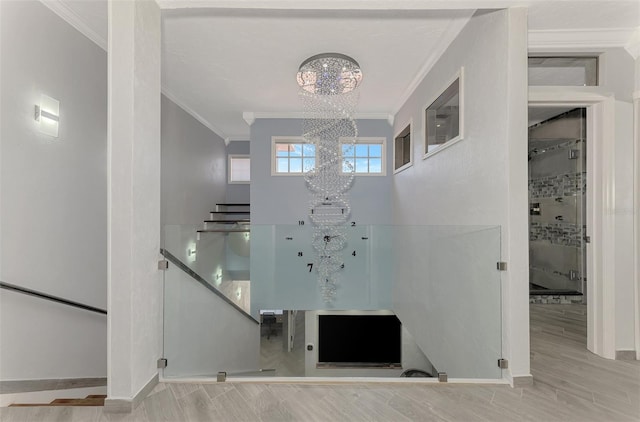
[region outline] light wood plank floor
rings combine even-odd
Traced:
[[[467,385],[400,385],[378,384],[327,385],[261,383],[257,384],[226,383],[212,384],[160,384],[131,415],[103,414],[102,408],[2,408],[0,418],[3,422],[26,421],[255,421],[548,421],[640,421],[640,363],[636,361],[611,361],[597,357],[586,350],[586,321],[584,305],[531,305],[531,355],[534,386],[515,389],[505,386]]]

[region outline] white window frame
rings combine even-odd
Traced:
[[[462,66],[444,85],[421,109],[422,117],[422,141],[424,150],[423,159],[426,159],[448,148],[464,139],[464,69]],[[457,136],[447,141],[432,151],[428,152],[428,145],[426,121],[426,111],[457,79],[459,80],[459,131]]]
[[[394,170],[393,173],[396,174],[412,166],[413,165],[414,130],[413,119],[411,118],[406,123],[399,126],[401,128],[396,134],[393,138],[393,166]],[[396,140],[400,135],[408,126],[409,128],[409,149],[410,151],[409,162],[396,169],[395,167],[396,163]]]
[[[387,137],[357,137],[355,143],[356,144],[381,144],[381,173],[361,173],[353,172],[356,177],[364,176],[367,177],[372,176],[374,177],[379,176],[387,176],[387,151],[386,153],[387,145]],[[347,143],[351,142],[353,138],[341,137],[339,140],[340,144]],[[340,151],[341,159],[343,159],[342,154],[342,147],[340,147]]]
[[[250,184],[250,175],[248,181],[233,181],[232,178],[232,163],[233,159],[249,159],[250,161],[250,155],[246,154],[229,154],[228,156],[227,167],[228,184]]]
[[[271,155],[271,176],[304,176],[306,172],[289,172],[285,173],[281,172],[277,172],[277,163],[276,144],[280,143],[299,144],[314,144],[306,141],[303,137],[299,136],[298,137],[292,136],[272,136]],[[317,159],[317,155],[313,157]]]

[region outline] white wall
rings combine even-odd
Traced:
[[[162,355],[162,274],[156,266],[160,258],[161,160],[161,123],[160,64],[161,26],[160,9],[154,0],[142,0],[134,2],[109,1],[108,109],[108,219],[109,223],[108,254],[108,388],[109,404],[131,406],[133,398],[157,376],[157,360]]]
[[[449,47],[396,115],[394,134],[403,129],[402,124],[413,119],[415,165],[393,177],[393,224],[420,225],[496,225],[502,228],[502,260],[509,262],[509,271],[502,273],[503,315],[503,357],[510,360],[510,370],[507,376],[529,376],[529,370],[527,191],[526,156],[527,148],[526,119],[527,113],[526,12],[523,8],[476,14]],[[462,65],[464,69],[464,140],[424,160],[420,158],[424,154],[422,118],[424,108],[442,91]],[[396,296],[393,303],[411,302],[411,297]],[[393,308],[403,321],[403,309]],[[414,327],[406,326],[416,337]],[[431,298],[424,297],[426,307]],[[429,340],[415,338],[418,343]]]
[[[230,372],[245,371],[254,371],[260,368],[260,326],[207,289],[174,265],[170,264],[170,268],[166,273],[165,340],[165,356],[168,360],[168,366],[163,373],[165,377],[214,376],[220,371]]]
[[[629,230],[634,224],[634,185],[633,174],[634,170],[633,143],[633,105],[625,101],[615,101],[615,108],[615,179],[615,267],[615,282],[616,288],[615,297],[616,343],[615,350],[620,351],[635,350],[634,279],[634,247],[633,230]]]
[[[107,109],[107,56],[105,52],[38,1],[7,2],[1,1],[1,48],[1,151],[0,240],[3,246],[0,256],[2,281],[23,286],[106,309],[107,295],[106,141]],[[2,290],[0,294],[0,380],[106,376],[106,316],[81,310]],[[34,105],[39,104],[42,93],[60,100],[60,122],[59,137],[55,138],[39,133],[34,118]]]
[[[224,140],[203,125],[168,98],[162,95],[162,114],[162,224],[200,224],[209,217],[209,212],[215,210],[215,204],[225,202],[226,176],[226,157]]]

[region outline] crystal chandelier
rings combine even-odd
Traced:
[[[300,95],[303,100],[305,116],[303,127],[304,142],[315,145],[316,161],[314,168],[305,174],[306,184],[311,193],[309,204],[309,218],[313,225],[313,237],[312,244],[316,253],[318,281],[325,303],[331,303],[335,298],[340,272],[344,267],[343,249],[346,245],[346,224],[350,217],[351,209],[348,194],[354,180],[354,168],[352,163],[344,160],[343,155],[348,156],[353,150],[357,136],[357,127],[352,115],[358,100],[358,87],[362,79],[362,73],[358,64],[355,60],[345,55],[336,53],[322,53],[309,58],[301,64],[297,74],[297,81],[300,87]]]

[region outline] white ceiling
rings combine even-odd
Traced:
[[[504,7],[511,5],[529,5],[529,29],[533,32],[544,31],[624,28],[632,30],[640,25],[640,1],[514,0],[311,0],[157,0],[163,9],[163,92],[222,137],[233,139],[248,139],[249,126],[243,119],[243,112],[251,112],[259,116],[277,116],[294,115],[300,108],[294,76],[300,63],[310,55],[333,51],[349,55],[359,62],[364,74],[358,111],[362,117],[384,118],[394,114],[431,65],[454,38],[476,9]],[[107,17],[106,0],[41,0],[48,6],[106,49]]]

